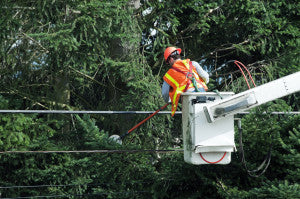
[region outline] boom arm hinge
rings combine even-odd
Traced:
[[[210,123],[214,122],[214,121],[226,116],[235,114],[265,103],[285,96],[290,94],[295,93],[300,91],[300,72],[296,72],[296,73],[289,75],[262,85],[227,98],[216,102],[210,103],[206,106],[203,107],[207,121]]]

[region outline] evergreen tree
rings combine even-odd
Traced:
[[[199,62],[210,74],[209,90],[231,91],[238,92],[248,89],[238,68],[229,60],[238,60],[244,63],[251,73],[257,86],[299,70],[299,30],[297,17],[299,6],[298,1],[224,0],[208,1],[204,0],[148,1],[131,0],[91,1],[68,0],[64,1],[0,1],[1,16],[0,21],[0,109],[55,109],[78,110],[156,110],[164,103],[160,95],[161,78],[168,69],[163,60],[163,51],[167,46],[174,45],[183,48],[183,56]],[[263,111],[299,111],[299,93],[265,104],[242,119],[244,147],[249,169],[256,168],[272,143],[272,162],[265,174],[258,178],[249,177],[240,161],[238,153],[234,154],[230,165],[189,165],[183,161],[183,154],[179,152],[162,154],[150,153],[94,153],[6,154],[0,154],[0,192],[2,197],[63,197],[74,198],[78,196],[101,198],[244,198],[299,198],[299,145],[300,117],[296,115],[275,116],[262,114]],[[123,140],[123,145],[114,144],[108,137],[113,134],[122,134],[143,119],[146,115],[45,115],[1,114],[0,123],[0,151],[99,150],[125,150],[164,149],[182,146],[182,142],[175,142],[175,138],[181,138],[181,116],[157,115]],[[12,187],[20,185],[33,187]]]

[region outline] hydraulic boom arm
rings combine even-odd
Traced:
[[[300,91],[300,71],[292,74],[270,82],[254,88],[232,96],[222,100],[213,103],[209,103],[205,106],[203,108],[208,122],[211,123],[221,118],[238,113],[239,112],[247,110],[265,103]]]

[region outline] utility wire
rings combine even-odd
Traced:
[[[0,113],[25,113],[30,114],[34,113],[43,114],[151,114],[155,112],[156,111],[76,111],[58,110],[0,110]],[[161,111],[157,113],[160,114],[171,114],[171,111]],[[182,114],[182,112],[180,111],[178,111],[174,114]]]
[[[54,185],[49,184],[35,185],[23,185],[5,186],[0,186],[0,189],[10,189],[29,188],[38,188],[57,187],[65,187],[78,186],[82,186],[95,187],[103,185],[109,185],[132,184],[146,184],[153,183],[153,181],[131,180],[133,181],[123,181],[118,183],[116,182],[107,182],[91,184],[68,184],[62,185],[64,184]],[[161,178],[159,179],[154,180],[156,181],[173,181],[176,179],[168,178]],[[179,176],[179,173],[178,174]]]
[[[151,114],[155,112],[156,111],[76,111],[58,110],[0,110],[0,113],[14,113],[19,114],[17,113],[32,114]],[[270,114],[300,114],[299,110],[298,112],[273,112]],[[171,111],[161,111],[156,114],[171,114]],[[183,113],[181,112],[183,111],[177,111],[174,113],[178,115]],[[239,112],[241,113],[236,113],[239,114],[249,114],[249,112]]]
[[[28,153],[35,154],[39,154],[44,153],[42,154],[51,153],[122,153],[160,153],[179,152],[183,152],[183,149],[171,149],[161,150],[143,149],[141,150],[82,150],[64,151],[0,151],[0,154],[23,154]]]
[[[262,112],[259,114],[266,114],[271,115],[269,114],[274,115],[299,115],[300,113],[299,111],[293,111],[289,112]],[[240,112],[236,114],[242,115],[251,114],[250,112],[249,112]]]
[[[75,197],[92,196],[109,195],[118,195],[122,194],[122,195],[126,194],[145,193],[151,193],[148,191],[128,191],[126,192],[106,192],[90,194],[72,194],[58,195],[34,196],[15,197],[13,198],[1,198],[4,199],[16,199],[39,198],[56,198],[60,197],[61,198],[72,197],[77,196]]]
[[[0,186],[0,189],[12,189],[27,188],[39,188],[54,187],[62,187],[77,186],[92,186],[89,184],[68,184],[66,185],[21,185],[17,186],[19,185],[13,186]],[[104,185],[102,184],[94,184],[96,185],[92,185],[95,186]]]
[[[69,187],[80,186],[95,187],[103,185],[108,186],[106,185],[110,185],[131,184],[146,184],[153,183],[153,181],[145,181],[137,180],[134,180],[130,181],[124,181],[117,183],[116,182],[112,183],[107,182],[91,184],[65,184],[53,185],[49,184],[35,185],[23,185],[5,186],[0,186],[0,189],[11,189],[28,188],[39,188],[56,187]],[[170,179],[165,178],[163,179],[157,179],[154,181],[173,181],[176,179],[168,178]]]

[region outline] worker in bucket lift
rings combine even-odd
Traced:
[[[165,102],[171,102],[172,106],[171,115],[174,116],[176,110],[178,105],[179,98],[183,92],[204,92],[208,89],[206,84],[209,82],[209,74],[205,71],[203,69],[198,63],[194,61],[190,61],[190,59],[181,60],[181,55],[180,57],[181,50],[180,48],[172,47],[167,47],[164,53],[164,58],[167,64],[171,66],[171,67],[164,76],[163,79],[164,81],[162,87],[162,95]]]

